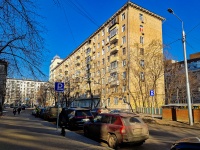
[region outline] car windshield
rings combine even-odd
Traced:
[[[89,110],[78,110],[77,112],[76,110],[76,115],[79,116],[92,116],[92,115]]]

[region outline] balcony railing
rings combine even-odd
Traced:
[[[116,61],[120,59],[119,58],[118,56],[111,56],[110,58],[110,62]]]
[[[110,55],[111,55],[118,52],[119,48],[119,46],[112,46],[110,50]]]
[[[110,82],[110,86],[118,86],[119,84],[119,80],[111,80]]]

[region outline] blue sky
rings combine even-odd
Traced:
[[[46,61],[41,68],[48,77],[49,73],[49,66],[52,59],[55,55],[59,55],[61,58],[65,58],[105,22],[118,10],[128,1],[126,0],[49,0],[47,1],[40,1],[40,9],[38,13],[46,18],[40,22],[46,27],[48,32],[44,36],[46,42],[46,48],[50,51],[46,56]],[[183,51],[181,39],[182,34],[181,23],[175,16],[167,12],[167,8],[172,8],[175,14],[179,16],[184,23],[184,29],[186,33],[186,39],[187,57],[188,59],[190,54],[200,52],[199,45],[200,47],[200,10],[199,12],[200,4],[200,0],[130,0],[134,3],[167,19],[163,23],[163,44],[168,45],[167,49],[172,55],[175,59],[180,61],[183,60]]]

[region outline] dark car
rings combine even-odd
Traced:
[[[76,129],[82,127],[84,123],[91,120],[92,118],[93,120],[93,116],[89,109],[83,108],[63,108],[59,116],[59,125],[61,126],[65,126],[70,128],[71,129]]]
[[[116,148],[119,144],[126,143],[133,143],[136,145],[142,145],[145,141],[145,140],[149,138],[149,133],[147,125],[143,122],[141,118],[140,118],[136,115],[132,113],[101,113],[95,117],[93,121],[88,122],[84,124],[84,135],[87,137],[91,137],[96,139],[100,139],[106,141],[111,148]]]
[[[26,106],[24,105],[22,105],[21,108],[23,110],[25,110]]]
[[[175,142],[175,144],[174,142],[170,150],[200,150],[200,139],[197,137],[188,137],[190,138],[185,138]]]

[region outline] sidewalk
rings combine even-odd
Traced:
[[[164,120],[160,118],[154,117],[154,116],[152,117],[151,115],[143,114],[139,114],[144,121],[145,122],[148,124],[156,124],[168,126],[183,128],[187,128],[191,129],[200,130],[200,123],[194,123],[194,125],[192,126],[189,125],[189,122],[180,122],[176,121]]]
[[[0,130],[1,128],[0,136],[1,134],[0,141],[0,150],[19,150],[17,149],[24,150],[56,150],[69,150],[73,149],[78,150],[109,150],[110,148],[105,146],[105,147],[100,145],[100,143],[99,143],[69,130],[65,130],[66,132],[65,137],[61,135],[61,130],[60,128],[57,130],[55,125],[47,121],[45,121],[39,118],[35,118],[35,117],[31,115],[31,110],[26,109],[24,112],[23,110],[19,116],[18,113],[15,117],[12,113],[12,111],[9,107],[8,111],[5,111],[3,116],[0,119]]]

